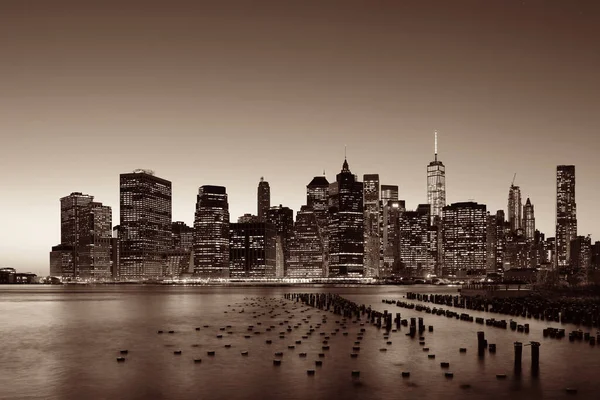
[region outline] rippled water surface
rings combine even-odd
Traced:
[[[532,329],[529,335],[417,312],[382,303],[382,299],[401,299],[407,290],[428,293],[454,293],[456,289],[424,286],[404,287],[380,286],[339,287],[215,287],[115,286],[78,287],[3,286],[0,290],[0,399],[372,399],[469,399],[596,398],[600,390],[600,346],[542,338],[542,329],[550,325],[542,321],[518,319],[519,323],[529,323]],[[361,325],[347,321],[348,336],[332,335],[342,317],[314,309],[301,312],[304,307],[290,303],[269,314],[270,308],[250,305],[261,296],[279,301],[286,292],[332,292],[381,311],[400,312],[403,318],[423,317],[426,325],[434,325],[434,333],[424,333],[429,353],[423,351],[417,340],[406,337],[407,327],[390,335],[391,346],[383,338],[383,331],[367,324],[358,358],[349,357]],[[513,342],[541,341],[540,374],[536,379],[530,375],[530,347],[524,347],[522,376],[513,375]],[[489,343],[497,343],[497,353],[477,358],[477,330],[484,330]],[[302,325],[280,339],[279,334],[289,324],[279,325],[285,320]],[[307,339],[302,339],[311,326],[320,323],[324,314],[328,320]],[[455,378],[447,379],[439,364],[448,361]],[[281,367],[272,365],[276,351],[284,352]],[[116,361],[120,349],[130,350],[123,364]],[[319,332],[330,334],[328,351],[322,351],[324,337]],[[320,352],[326,352],[322,367],[314,367]],[[507,319],[511,317],[471,312],[471,315]],[[567,387],[578,388],[577,395],[565,393]],[[360,378],[351,377],[352,370],[360,370]],[[507,374],[507,380],[497,380],[496,374]],[[307,369],[316,369],[314,377],[307,375]],[[410,378],[401,377],[402,371],[410,371]],[[252,324],[259,335],[246,330]],[[467,347],[467,354],[459,353],[459,347]],[[215,350],[214,358],[207,355],[209,350]],[[435,360],[428,359],[427,354],[436,354]],[[202,363],[193,363],[194,358],[202,358]],[[265,330],[272,325],[276,327],[270,333]],[[182,350],[182,355],[174,355],[174,350]],[[220,331],[227,324],[233,328]],[[576,328],[565,324],[567,331]]]

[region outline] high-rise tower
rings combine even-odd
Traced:
[[[363,235],[364,229],[363,222],[364,218],[363,211],[363,183],[357,181],[357,177],[350,172],[347,160],[345,158],[341,172],[336,177],[336,181],[330,185],[329,192],[328,226],[329,244],[329,276],[333,277],[340,276],[363,276],[364,239]]]
[[[257,214],[259,222],[265,222],[267,215],[267,213],[270,208],[270,187],[268,181],[267,183],[262,176],[258,185],[257,196]]]
[[[225,187],[205,185],[200,187],[197,197],[194,225],[194,242],[193,246],[194,256],[194,274],[203,278],[229,278],[230,239],[228,198]]]
[[[162,252],[171,248],[172,242],[172,186],[171,182],[155,176],[153,171],[138,169],[133,172],[120,175],[120,230],[119,237],[121,246],[120,253],[120,267],[119,276],[123,279],[157,278],[163,275],[163,269]]]
[[[570,256],[570,242],[577,237],[577,223],[575,193],[575,166],[571,165],[559,165],[557,168],[557,186],[556,209],[556,253],[555,262],[557,267],[564,267],[569,264]]]
[[[529,198],[527,198],[525,206],[523,208],[523,226],[525,233],[526,240],[530,243],[534,241],[535,237],[535,222],[534,207]]]
[[[441,221],[443,208],[446,204],[445,167],[443,163],[438,160],[437,131],[435,133],[434,157],[434,161],[430,162],[427,168],[427,191],[428,203],[431,207],[430,221],[433,226],[436,219]]]
[[[379,276],[381,254],[381,218],[380,187],[379,174],[365,174],[363,177],[363,195],[364,217],[364,265],[366,277],[375,277]]]
[[[522,212],[523,208],[522,204],[520,187],[514,185],[514,180],[509,189],[508,202],[508,222],[509,222],[511,231],[515,233],[522,228]]]

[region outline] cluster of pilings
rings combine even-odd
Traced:
[[[424,294],[410,292],[406,294],[406,299],[433,303],[439,305],[501,314],[564,323],[570,323],[587,327],[600,327],[600,299],[587,299],[567,298],[551,300],[535,295],[516,298],[503,298],[499,297],[487,298],[476,296],[444,295],[436,294]]]
[[[588,342],[591,346],[595,346],[597,342],[600,343],[600,331],[594,336],[588,332],[584,332],[580,330],[574,330],[568,334],[569,340],[571,342],[579,341],[583,341]],[[563,334],[564,336],[564,329]]]

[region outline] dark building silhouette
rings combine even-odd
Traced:
[[[332,277],[363,276],[364,247],[363,184],[357,181],[357,177],[350,172],[347,160],[344,160],[342,170],[336,177],[336,182],[331,183],[329,188],[328,219],[328,246],[329,256],[328,275]]]
[[[190,250],[193,248],[194,234],[194,228],[189,226],[182,221],[172,222],[172,240],[173,238],[172,247],[174,249],[179,249]]]
[[[190,275],[193,271],[193,253],[194,229],[183,222],[179,221],[172,223],[172,237],[173,239],[172,248],[163,253],[163,273],[165,277],[179,278],[185,275]]]
[[[286,276],[293,278],[319,278],[324,276],[324,262],[323,242],[318,224],[317,217],[313,209],[308,206],[302,206],[300,211],[297,212],[296,221],[294,226],[292,239],[290,245],[290,259],[288,272]]]
[[[14,268],[8,267],[2,267],[0,270],[0,284],[32,284],[36,283],[37,275],[32,273],[21,273],[17,272]]]
[[[194,227],[195,232],[193,249],[194,255],[194,275],[204,278],[229,278],[229,236],[230,232],[228,198],[225,187],[205,185],[199,188],[199,193],[197,197]]]
[[[171,248],[172,244],[172,185],[170,181],[155,176],[153,171],[138,169],[131,173],[120,174],[120,230],[119,235],[120,247],[120,266],[119,277],[124,280],[155,279],[163,276],[163,258],[162,253]]]
[[[451,276],[480,274],[485,272],[486,260],[487,209],[485,205],[472,202],[462,202],[443,207],[443,222],[444,276]]]
[[[287,272],[289,268],[290,254],[290,247],[294,226],[293,210],[287,207],[279,206],[270,208],[267,212],[266,221],[275,226],[277,235],[278,250],[277,255],[278,265],[280,270],[277,274],[278,277],[282,277],[287,276]]]
[[[533,242],[535,239],[535,231],[536,233],[535,224],[535,220],[534,207],[529,198],[527,198],[526,203],[523,207],[523,228],[526,238],[529,243]]]
[[[232,223],[229,227],[229,247],[230,251],[229,260],[229,271],[231,279],[238,278],[275,278],[276,274],[276,243],[277,233],[274,225],[267,222],[259,222],[257,223]]]
[[[366,277],[379,277],[380,263],[382,257],[381,246],[381,220],[380,183],[378,174],[365,174],[363,177],[363,196],[364,218],[364,273]]]
[[[74,246],[70,245],[59,244],[59,245],[52,247],[52,250],[50,254],[50,276],[56,277],[60,277],[67,280],[73,279],[76,277],[75,268],[75,250]]]
[[[237,223],[256,223],[260,222],[259,217],[255,215],[247,213],[243,215],[239,217],[238,216]]]
[[[400,263],[399,246],[400,248],[399,237],[399,222],[402,215],[406,210],[404,200],[388,200],[386,204],[382,207],[382,236],[383,258],[382,267],[380,276],[386,278],[398,275],[399,271]]]
[[[257,196],[257,214],[259,222],[265,222],[268,210],[270,209],[270,187],[268,181],[267,183],[262,176],[258,185]]]
[[[555,264],[557,268],[563,268],[568,266],[570,259],[570,242],[577,237],[577,223],[575,193],[575,166],[571,165],[559,165],[557,168],[557,177],[556,182],[557,186],[556,205],[556,251]]]
[[[569,267],[572,273],[586,275],[590,271],[592,263],[592,242],[590,236],[577,236],[570,242],[570,258]]]

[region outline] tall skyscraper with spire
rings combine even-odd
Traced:
[[[520,187],[514,185],[514,180],[509,189],[508,202],[508,222],[509,222],[511,231],[515,233],[523,228],[522,225],[522,212],[523,208],[522,204]]]
[[[535,237],[535,222],[534,207],[529,198],[527,198],[525,206],[523,208],[523,226],[525,233],[526,240],[530,243],[534,241]]]
[[[434,141],[434,161],[430,162],[427,168],[427,191],[428,203],[431,207],[430,221],[433,226],[436,220],[441,220],[443,207],[447,206],[446,205],[445,165],[438,159],[438,145],[437,132],[436,130]]]
[[[330,184],[329,193],[328,225],[329,255],[328,273],[330,277],[357,276],[362,276],[364,271],[363,262],[364,253],[363,196],[363,182],[358,182],[357,177],[350,172],[348,163],[345,158],[341,172],[336,177],[336,181]]]
[[[570,258],[570,247],[571,241],[577,237],[577,223],[575,193],[575,166],[571,165],[559,165],[557,168],[557,186],[556,209],[556,253],[555,262],[557,267],[563,267],[568,266]]]
[[[257,196],[257,214],[259,222],[265,222],[270,205],[270,187],[268,182],[264,180],[264,177],[261,177],[258,187]]]

